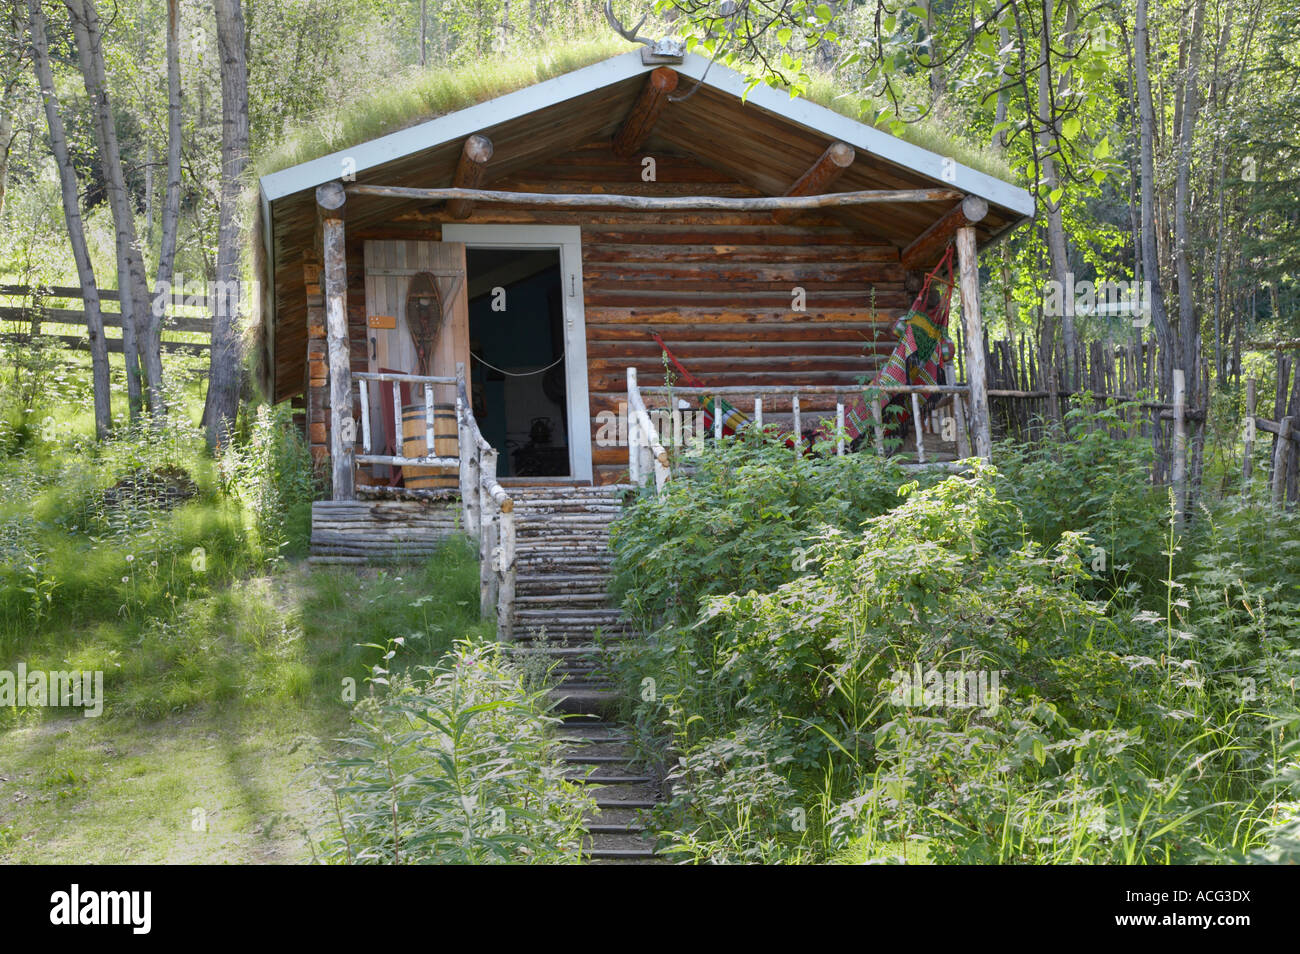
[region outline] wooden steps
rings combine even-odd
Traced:
[[[519,660],[551,666],[556,685],[551,693],[559,710],[568,714],[561,736],[567,778],[589,787],[598,807],[589,819],[582,847],[584,859],[599,863],[653,863],[658,861],[643,815],[661,799],[661,782],[638,762],[626,729],[614,721],[619,711],[619,695],[606,670],[607,648],[634,640],[634,634],[607,594],[612,557],[608,548],[610,523],[619,515],[628,486],[560,486],[559,485],[510,486],[516,524],[515,628],[511,651]]]

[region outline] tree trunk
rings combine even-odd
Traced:
[[[143,259],[137,237],[132,204],[126,185],[117,134],[107,93],[100,22],[93,0],[64,0],[69,10],[85,86],[92,108],[93,126],[115,224],[119,264],[119,290],[122,318],[124,357],[129,347],[134,354],[127,356],[128,392],[132,400],[132,417],[138,416],[141,395],[138,375],[143,372],[149,396],[149,407],[156,421],[165,414],[159,339],[160,320],[152,316]],[[138,378],[132,387],[130,379]]]
[[[997,95],[995,110],[995,127],[1006,121],[1009,107],[1010,89],[1004,85]],[[999,130],[993,137],[992,145],[1001,150],[1005,150],[1009,138],[1006,130]],[[1010,43],[1010,29],[1002,25],[999,29],[999,51],[1009,48]],[[1007,84],[1008,78],[1004,71],[999,73],[999,84]]]
[[[28,0],[29,24],[32,40],[34,66],[44,105],[51,145],[59,172],[63,206],[69,239],[78,271],[91,354],[95,425],[97,438],[102,440],[108,437],[112,426],[109,364],[98,290],[87,246],[79,204],[80,199],[77,178],[68,153],[66,134],[59,110],[49,55],[45,21],[40,0]]]
[[[1043,0],[1044,20],[1040,39],[1041,57],[1038,87],[1039,117],[1043,127],[1039,135],[1043,156],[1043,178],[1048,197],[1044,203],[1047,213],[1047,240],[1050,276],[1062,289],[1063,314],[1058,317],[1066,357],[1060,369],[1060,385],[1067,391],[1072,389],[1071,361],[1077,347],[1073,313],[1074,294],[1070,282],[1067,248],[1059,200],[1054,202],[1049,194],[1060,186],[1054,154],[1059,129],[1051,96],[1051,54],[1050,45],[1053,32],[1052,0]],[[1067,31],[1072,31],[1073,12],[1067,16]],[[1048,338],[1055,339],[1054,330]]]
[[[241,343],[238,329],[240,232],[238,214],[241,179],[247,159],[249,133],[247,64],[245,49],[245,24],[240,0],[214,0],[222,91],[222,165],[217,264],[217,292],[214,296],[208,389],[203,418],[209,446],[215,448],[226,444],[237,412],[242,371]]]
[[[0,214],[4,212],[10,152],[15,135],[13,131],[13,113],[6,94],[6,103],[0,103]]]
[[[1197,0],[1193,15],[1183,86],[1181,120],[1175,190],[1175,262],[1179,295],[1179,334],[1183,340],[1181,363],[1187,375],[1187,402],[1197,407],[1200,376],[1197,372],[1199,349],[1199,330],[1196,318],[1195,299],[1189,251],[1188,213],[1190,206],[1190,176],[1192,157],[1192,145],[1198,111],[1198,76],[1206,1]]]
[[[179,59],[179,0],[167,0],[168,14],[167,52],[168,106],[167,183],[162,218],[162,231],[154,295],[154,302],[169,291],[173,276],[176,244],[180,209],[182,110]]]
[[[1161,394],[1167,395],[1171,393],[1175,353],[1171,330],[1166,315],[1157,249],[1155,218],[1155,194],[1154,153],[1155,119],[1148,67],[1148,0],[1136,0],[1136,11],[1134,37],[1134,63],[1137,82],[1137,94],[1140,123],[1141,203],[1142,257],[1145,278],[1150,286],[1150,312],[1159,347]]]

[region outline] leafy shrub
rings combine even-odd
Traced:
[[[335,792],[336,820],[318,848],[326,861],[334,863],[577,863],[584,815],[592,806],[580,785],[565,780],[553,729],[560,719],[547,713],[544,691],[529,691],[495,644],[460,642],[442,665],[424,670],[428,679],[391,678],[386,667],[396,653],[400,640],[395,640],[372,675],[372,684],[387,689],[358,703],[354,717],[355,735],[342,741],[352,753],[325,765]]]
[[[260,405],[246,427],[244,439],[226,450],[221,459],[221,469],[227,490],[239,496],[252,517],[260,544],[267,557],[305,553],[310,534],[311,503],[317,491],[315,472],[307,443],[291,419],[292,411],[286,404]]]
[[[613,525],[610,541],[615,557],[612,590],[628,613],[650,628],[664,622],[682,623],[693,619],[703,597],[774,586],[796,574],[810,537],[825,525],[851,531],[897,502],[897,488],[909,479],[900,464],[868,454],[803,458],[774,440],[739,440],[706,447],[699,456],[697,472],[670,480],[659,495],[646,494]],[[920,478],[931,483],[933,475]]]
[[[1155,456],[1150,440],[1140,435],[1140,414],[1133,414],[1135,404],[1111,402],[1101,410],[1094,410],[1090,392],[1076,397],[1065,415],[1063,441],[1054,435],[1033,443],[1000,442],[995,451],[1003,497],[1014,501],[1022,513],[1027,532],[1044,545],[1053,546],[1067,530],[1085,534],[1105,552],[1105,578],[1118,583],[1131,576],[1147,584],[1162,578],[1161,535],[1158,528],[1167,509],[1167,494],[1150,480]]]
[[[1276,801],[1294,792],[1296,714],[1295,605],[1276,571],[1242,572],[1237,560],[1198,554],[1199,570],[1175,577],[1173,560],[1187,541],[1151,520],[1144,531],[1165,560],[1164,582],[1146,591],[1124,588],[1109,600],[1094,599],[1102,587],[1090,561],[1092,541],[1066,524],[1039,527],[1052,545],[1033,539],[999,472],[980,466],[928,488],[905,487],[899,507],[866,520],[859,532],[824,526],[806,550],[806,562],[779,584],[709,597],[694,621],[658,628],[648,646],[619,660],[630,689],[641,689],[636,721],[671,747],[676,794],[659,823],[676,850],[695,860],[797,860],[830,857],[851,847],[857,858],[920,856],[939,862],[1128,863],[1239,859],[1291,837],[1269,821]],[[997,672],[1002,678],[996,704],[971,705],[899,691],[900,672]],[[648,522],[641,546],[651,558],[678,538]],[[1123,518],[1102,493],[1088,515]],[[1125,473],[1129,456],[1097,465]],[[1113,474],[1090,477],[1093,487],[1123,480]]]

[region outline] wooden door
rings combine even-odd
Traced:
[[[431,373],[436,376],[455,376],[457,362],[469,365],[469,337],[465,250],[464,243],[403,240],[366,241],[364,247],[368,370],[376,372],[382,369],[415,374],[426,373],[420,367],[406,314],[407,295],[413,276],[426,272],[434,277],[446,317],[434,348]],[[382,433],[385,411],[380,401],[391,401],[391,392],[387,386],[370,389],[372,434]],[[440,405],[455,403],[454,386],[437,386],[434,400]],[[378,448],[389,439],[385,434],[385,441],[375,441]]]

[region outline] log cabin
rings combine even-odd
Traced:
[[[987,457],[989,444],[978,293],[978,254],[1033,214],[1033,197],[1015,185],[782,90],[749,86],[743,76],[694,54],[636,50],[261,176],[259,222],[262,298],[257,347],[262,388],[274,401],[298,401],[313,454],[330,469],[333,501],[344,509],[357,497],[460,495],[464,523],[477,525],[519,485],[595,486],[667,477],[662,431],[650,418],[672,370],[656,335],[701,383],[770,424],[843,414],[845,396],[871,379],[896,345],[894,330],[927,274],[955,242],[960,276],[964,380],[947,382],[962,413],[962,447]],[[625,422],[612,441],[602,429],[612,417]],[[918,419],[916,452],[925,456]]]

